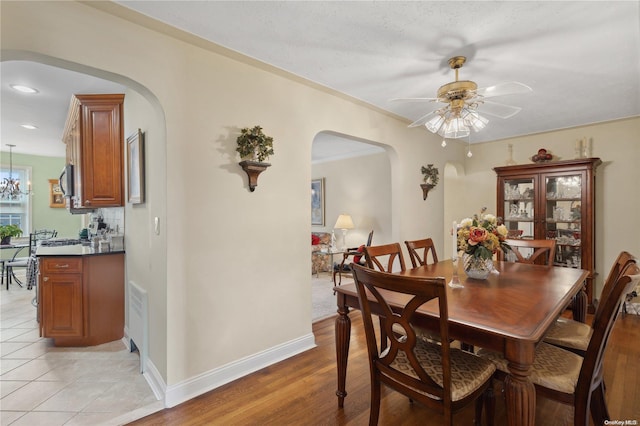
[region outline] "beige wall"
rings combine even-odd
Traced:
[[[343,213],[350,214],[354,222],[355,229],[347,231],[346,247],[357,247],[366,242],[369,231],[374,230],[374,244],[384,244],[392,241],[390,232],[391,228],[391,198],[390,161],[386,152],[364,156],[316,164],[312,166],[312,179],[325,178],[325,206],[326,222],[324,227],[318,226],[312,226],[312,231],[318,231],[331,232],[339,215]],[[338,246],[342,244],[342,230],[335,230]]]
[[[458,143],[442,150],[439,139],[421,129],[407,129],[407,123],[357,102],[263,67],[237,60],[237,55],[220,53],[224,50],[181,34],[175,39],[95,8],[121,9],[112,3],[40,2],[2,2],[2,60],[28,58],[112,79],[133,88],[145,101],[134,96],[135,112],[127,116],[127,134],[138,126],[147,132],[151,152],[147,158],[149,202],[141,207],[126,207],[127,278],[143,281],[152,298],[150,358],[173,397],[171,404],[205,391],[202,378],[287,345],[300,341],[307,342],[311,335],[311,288],[307,285],[310,266],[308,251],[310,223],[309,194],[311,143],[318,132],[331,131],[386,145],[390,167],[390,240],[398,241],[424,235],[436,235],[436,244],[442,247],[444,185],[439,185],[423,202],[419,187],[421,166],[433,162],[442,172],[445,162],[465,161]],[[272,166],[260,176],[257,190],[251,193],[235,152],[235,141],[239,128],[259,124],[275,139],[275,155],[270,160]],[[505,142],[481,145],[465,167],[474,189],[467,189],[468,209],[495,204],[495,184],[490,167],[501,163],[506,154]],[[628,165],[635,149],[630,140],[637,131],[637,120],[626,124],[625,134],[613,124],[591,129],[601,145],[593,153]],[[632,207],[620,215],[618,206],[606,204],[599,220],[627,217],[638,211],[638,201],[621,195],[630,191],[628,173],[613,166],[605,166],[601,178],[607,181],[599,186],[610,192],[600,200]],[[559,133],[515,140],[517,160],[536,151],[541,142],[555,152],[564,139],[570,145],[575,135]],[[629,232],[613,230],[625,240],[612,237],[600,242],[608,262],[619,243],[630,242]],[[151,219],[160,217],[161,235],[151,232]],[[616,143],[619,151],[613,159],[606,143]],[[136,17],[130,12],[122,12],[122,17]],[[212,379],[210,388],[221,384]]]

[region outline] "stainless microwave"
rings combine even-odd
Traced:
[[[64,197],[68,197],[70,198],[74,196],[74,169],[73,171],[74,166],[71,164],[67,164],[64,168],[60,176],[59,181],[60,188],[63,193]]]

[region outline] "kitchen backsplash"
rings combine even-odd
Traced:
[[[104,222],[110,230],[121,234],[125,234],[124,207],[115,207],[113,208],[104,208],[95,210],[95,212],[91,213],[91,220],[93,220],[93,217],[97,217],[101,216]]]

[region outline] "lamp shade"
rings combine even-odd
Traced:
[[[352,229],[354,228],[354,224],[350,215],[346,214],[340,214],[335,224],[334,228],[339,229]]]

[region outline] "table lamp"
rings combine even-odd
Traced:
[[[340,214],[335,224],[334,228],[342,230],[343,235],[342,246],[342,250],[346,250],[346,236],[348,229],[354,229],[354,224],[350,215],[346,214]]]

